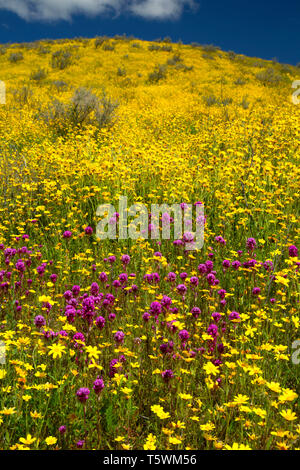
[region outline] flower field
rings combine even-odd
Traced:
[[[6,104],[0,105],[0,345],[0,449],[5,450],[118,449],[123,450],[300,449],[300,420],[299,207],[300,105],[292,104],[292,82],[300,78],[299,68],[225,52],[213,47],[167,42],[148,42],[122,37],[39,42],[0,48],[0,79],[6,85]],[[197,251],[185,250],[185,239],[156,240],[152,239],[100,240],[96,235],[98,206],[107,202],[117,209],[120,196],[127,196],[129,204],[182,204],[202,204],[205,214],[204,247]],[[84,90],[89,90],[101,100],[102,110],[86,119],[87,103],[96,103]],[[85,107],[62,108],[75,100],[76,89],[85,97]]]

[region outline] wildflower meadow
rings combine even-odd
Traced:
[[[164,40],[153,42],[118,36],[89,39],[51,40],[0,46],[1,99],[0,104],[0,449],[5,450],[226,450],[234,449],[291,450],[300,449],[300,412],[299,207],[300,105],[297,98],[300,68],[223,51],[215,47],[174,43]],[[175,216],[167,206],[176,206],[187,224],[179,237],[174,236]],[[192,249],[197,221],[192,214],[201,207],[202,246]],[[155,223],[151,217],[152,204],[164,205]],[[146,222],[140,223],[138,205],[148,209]],[[119,209],[119,200],[126,197],[125,220]],[[98,224],[108,219],[101,237]],[[115,210],[98,212],[105,205]],[[168,236],[161,235],[167,225]]]

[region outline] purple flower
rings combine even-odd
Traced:
[[[173,272],[169,272],[167,276],[167,280],[173,282],[176,280],[176,274]]]
[[[151,316],[150,315],[148,312],[145,312],[142,317],[145,322],[148,322]]]
[[[260,294],[261,290],[259,287],[254,287],[252,290],[252,294],[256,296]]]
[[[220,299],[224,299],[227,292],[225,289],[221,289],[218,291],[218,295],[220,296]]]
[[[162,309],[162,308],[161,304],[157,301],[155,301],[151,303],[150,308],[150,313],[155,316],[157,316],[161,313]]]
[[[172,299],[169,297],[165,295],[164,295],[161,301],[161,305],[165,308],[168,309],[171,305],[172,303]]]
[[[105,272],[101,272],[98,277],[101,282],[107,282],[108,278],[107,274]]]
[[[215,279],[216,281],[215,275],[211,273],[209,273],[206,277],[207,280],[209,285],[214,285],[215,283]]]
[[[58,278],[57,274],[51,274],[50,277],[51,282],[55,283],[57,280],[57,276]]]
[[[74,285],[72,288],[72,293],[74,296],[78,296],[80,292],[80,286],[78,285]]]
[[[198,268],[198,271],[202,274],[208,273],[207,272],[207,268],[206,264],[199,264],[197,270]]]
[[[84,333],[78,332],[73,335],[73,340],[77,341],[78,340],[82,342],[85,342],[85,336],[82,334]]]
[[[95,282],[94,281],[91,285],[90,291],[91,293],[91,295],[96,296],[98,295],[99,291],[99,285]]]
[[[230,266],[230,261],[226,259],[224,261],[223,259],[222,266],[226,269],[228,269]]]
[[[263,267],[264,267],[266,271],[273,271],[274,267],[272,261],[268,260],[263,263]]]
[[[197,319],[200,316],[201,312],[200,308],[196,307],[193,307],[191,311],[193,317]]]
[[[216,323],[217,322],[221,319],[221,314],[218,312],[214,312],[212,313],[212,317]]]
[[[232,311],[229,316],[229,320],[232,321],[232,320],[236,320],[240,319],[240,316],[238,312],[234,311]]]
[[[207,333],[212,336],[215,337],[218,335],[218,326],[215,324],[210,324],[207,329]]]
[[[184,342],[182,341],[186,341],[188,340],[190,335],[188,331],[186,330],[180,330],[178,334],[181,341]]]
[[[66,430],[66,426],[65,425],[61,425],[63,426],[60,426],[58,430],[60,431],[58,432],[62,435],[65,434]]]
[[[100,316],[96,318],[95,323],[98,328],[101,329],[105,326],[105,318],[101,316]]]
[[[241,262],[238,260],[234,260],[231,264],[232,267],[236,270],[238,270],[241,266]]]
[[[122,331],[119,331],[115,333],[114,338],[117,343],[123,343],[125,335],[124,334]]]
[[[76,393],[76,395],[78,399],[81,403],[85,403],[89,397],[90,391],[88,388],[79,388]]]
[[[123,265],[126,266],[130,263],[130,259],[131,259],[129,255],[125,254],[126,255],[122,255],[121,260]]]
[[[72,237],[72,232],[70,231],[65,231],[63,234],[63,238],[68,239]]]
[[[292,257],[297,257],[298,255],[298,250],[296,246],[294,245],[290,245],[288,249],[289,249],[289,256]]]
[[[246,245],[247,249],[251,251],[255,249],[256,245],[256,240],[253,238],[248,238],[246,242]]]
[[[167,382],[171,379],[174,378],[174,374],[172,370],[170,369],[168,369],[162,372],[162,377],[165,382]]]
[[[25,264],[20,258],[20,261],[19,259],[15,265],[15,268],[20,272],[24,272],[25,270]]]
[[[226,242],[222,236],[216,236],[215,239],[216,242],[220,244],[225,246],[226,244]]]
[[[193,275],[190,279],[191,286],[192,285],[196,287],[198,286],[199,282],[199,281],[198,277],[194,276]]]
[[[187,288],[184,284],[180,284],[177,286],[177,290],[179,294],[184,295],[186,293],[187,289]]]
[[[96,380],[94,381],[93,388],[96,394],[100,394],[104,387],[104,383],[103,379],[98,376]]]
[[[39,315],[35,317],[34,322],[35,326],[39,328],[46,325],[46,321],[44,317],[41,315]]]

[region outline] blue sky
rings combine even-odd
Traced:
[[[198,42],[202,44],[214,44],[225,50],[230,50],[247,55],[269,59],[277,58],[280,62],[294,64],[300,63],[300,0],[294,0],[91,0],[0,0],[0,43],[27,42],[45,38],[94,37],[99,34],[111,36],[125,33],[141,39],[151,40],[168,36],[174,41],[181,39],[184,43]]]

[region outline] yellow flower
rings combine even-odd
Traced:
[[[281,416],[288,421],[292,421],[298,418],[297,417],[295,413],[290,409],[287,410],[282,410],[280,413]]]
[[[145,451],[146,450],[154,450],[156,449],[156,445],[155,445],[157,440],[156,436],[154,436],[151,432],[147,437],[146,441],[143,447]]]
[[[122,448],[125,450],[130,450],[130,445],[128,444],[121,444]]]
[[[1,414],[6,415],[11,415],[16,413],[16,411],[14,407],[10,408],[4,408],[4,409],[0,411]]]
[[[42,415],[36,411],[30,411],[30,416],[34,419],[42,418]]]
[[[298,397],[298,394],[296,393],[292,390],[288,389],[284,389],[281,395],[279,395],[278,400],[281,402],[292,401]]]
[[[241,444],[235,443],[234,442],[232,446],[226,445],[225,444],[225,449],[228,450],[251,450],[251,448],[249,446]]]
[[[178,395],[180,395],[178,396],[184,400],[189,400],[193,398],[192,395],[183,393],[179,393]]]
[[[234,403],[238,404],[236,405],[241,405],[247,403],[248,400],[249,402],[249,398],[245,395],[239,394],[238,395],[234,397]]]
[[[211,361],[203,366],[203,368],[208,375],[215,375],[219,374],[219,368],[215,366]]]
[[[22,436],[19,440],[22,444],[29,445],[30,445],[37,440],[35,439],[37,438],[32,437],[31,434],[27,434],[26,438],[22,438]]]
[[[176,437],[170,436],[169,439],[170,444],[181,444],[182,442],[182,440]]]
[[[50,436],[45,439],[46,444],[50,446],[51,445],[53,445],[57,443],[57,438],[52,436]]]
[[[170,414],[168,412],[164,412],[163,408],[159,405],[155,405],[151,406],[151,411],[152,411],[161,419],[165,419],[170,417]]]
[[[271,382],[269,383],[267,382],[266,384],[269,389],[277,393],[280,393],[281,392],[281,388],[279,383],[275,382]]]
[[[23,394],[22,399],[27,402],[28,401],[32,398],[30,395],[24,395]]]
[[[97,347],[88,346],[85,348],[88,354],[89,359],[96,359],[96,360],[100,357],[98,356],[102,353],[97,349]]]
[[[48,355],[52,355],[55,360],[57,357],[60,358],[62,357],[62,354],[65,354],[65,346],[64,346],[59,343],[57,343],[47,347],[49,350]]]

